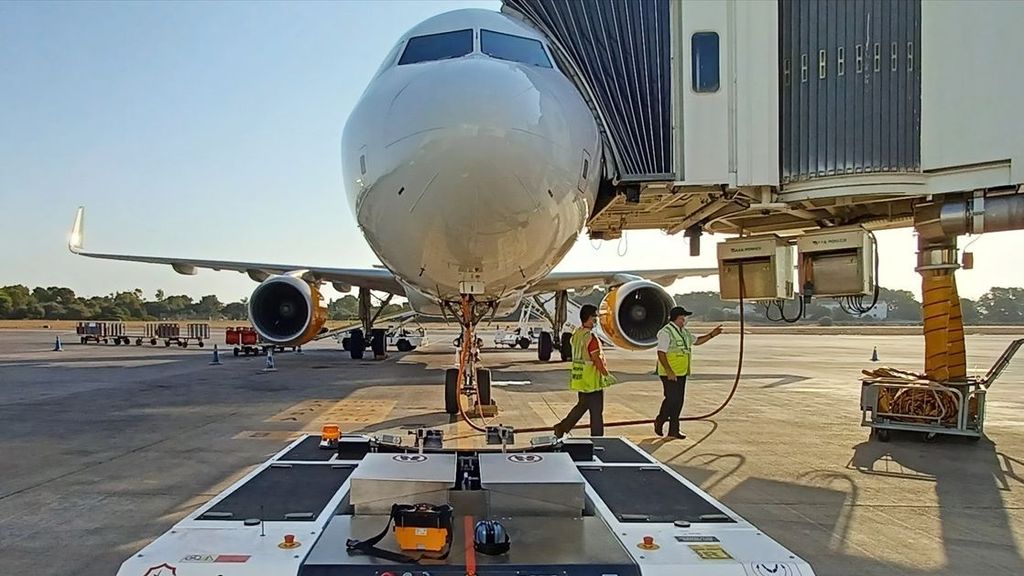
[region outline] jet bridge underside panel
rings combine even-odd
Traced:
[[[556,44],[558,55],[569,61],[568,67],[578,71],[577,83],[583,83],[582,92],[598,110],[600,121],[610,142],[620,181],[672,181],[675,172],[672,160],[672,99],[669,0],[594,0],[583,2],[572,0],[503,0],[504,5],[521,14]],[[564,71],[567,67],[565,61],[560,63]]]

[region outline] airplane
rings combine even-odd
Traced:
[[[652,348],[674,302],[663,287],[684,277],[717,275],[718,268],[635,270],[600,272],[554,272],[592,215],[604,171],[602,141],[596,119],[574,83],[563,71],[543,35],[507,14],[479,9],[460,9],[432,17],[413,27],[399,39],[369,83],[343,128],[341,161],[348,201],[362,234],[385,268],[359,269],[310,267],[299,264],[240,262],[89,252],[83,248],[83,208],[79,208],[69,243],[71,252],[86,257],[170,265],[178,273],[192,275],[199,269],[242,271],[259,283],[249,300],[247,314],[264,341],[281,345],[300,345],[321,334],[327,314],[320,288],[326,282],[343,292],[357,286],[361,295],[374,291],[405,297],[416,314],[457,320],[467,336],[482,319],[510,313],[526,298],[553,293],[557,301],[551,327],[556,335],[565,323],[567,292],[601,286],[611,288],[600,307],[600,329],[617,347],[633,350]],[[359,329],[352,334],[351,353],[362,355],[364,334]],[[545,332],[538,350],[542,359],[551,354],[553,336]],[[567,333],[559,344],[565,360]],[[361,309],[364,329],[368,319]]]

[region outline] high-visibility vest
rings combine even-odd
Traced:
[[[581,392],[592,392],[605,388],[602,376],[587,351],[587,347],[593,335],[590,330],[580,328],[575,331],[571,337],[572,357],[572,362],[570,378],[570,389]]]
[[[669,346],[666,355],[669,364],[674,374],[681,376],[685,376],[689,374],[690,370],[690,364],[691,350],[693,337],[687,330],[678,328],[674,323],[670,322],[661,329],[662,332],[667,332],[669,339]],[[667,373],[660,360],[657,363],[657,371],[660,376],[665,376]]]

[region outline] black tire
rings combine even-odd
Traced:
[[[171,341],[170,340],[166,340],[165,343],[165,347],[169,347],[171,345]]]
[[[121,345],[121,341],[120,338],[115,338],[114,341],[115,346],[119,346]]]
[[[135,344],[137,346],[141,346],[142,344],[143,343],[141,338],[137,338]]]
[[[531,342],[530,338],[524,337],[523,337],[518,340],[518,344],[520,348],[525,350],[529,348]]]
[[[507,344],[510,349],[515,349],[516,347],[516,343]]]
[[[366,346],[363,331],[360,329],[356,329],[351,332],[349,350],[352,359],[359,360],[363,358]]]
[[[886,429],[876,429],[875,433],[877,439],[881,442],[889,442],[890,438],[891,438],[890,431]]]
[[[152,338],[150,341],[150,344],[154,346],[157,344],[157,340],[156,338]]]
[[[180,344],[182,348],[186,348],[190,345],[189,344],[187,340],[185,340],[180,342]]]
[[[233,348],[233,356],[238,357],[240,353],[240,351],[238,347],[234,347],[236,348]]]
[[[204,342],[201,340],[199,340],[197,344],[199,348],[203,348],[204,346]]]
[[[479,402],[481,406],[486,406],[492,404],[491,391],[491,372],[487,369],[477,369],[476,375],[477,379],[477,389],[479,396]]]
[[[372,329],[371,334],[371,349],[375,358],[384,356],[387,350],[386,329]]]
[[[407,339],[401,339],[396,342],[396,347],[399,352],[408,352],[413,350],[415,348],[411,344]]]
[[[546,331],[540,333],[538,341],[538,356],[539,360],[545,362],[550,361],[553,350],[553,343],[551,333]]]
[[[572,345],[571,341],[572,337],[571,333],[566,332],[561,335],[560,355],[562,361],[570,361],[572,358]]]
[[[82,344],[86,344],[87,340],[85,337],[80,337],[80,343]]]
[[[459,370],[456,368],[448,368],[445,373],[445,388],[444,392],[445,410],[446,413],[452,415],[459,413],[458,403],[459,387],[458,376]]]
[[[348,351],[350,348],[351,338],[349,337],[344,337],[341,342],[341,343],[343,350]]]

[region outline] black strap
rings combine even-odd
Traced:
[[[392,509],[387,524],[381,532],[374,536],[365,540],[360,541],[352,539],[348,539],[346,543],[346,549],[350,555],[364,554],[400,563],[418,563],[419,559],[407,555],[378,548],[376,546],[388,533],[395,518],[398,511],[398,504],[392,506]]]

